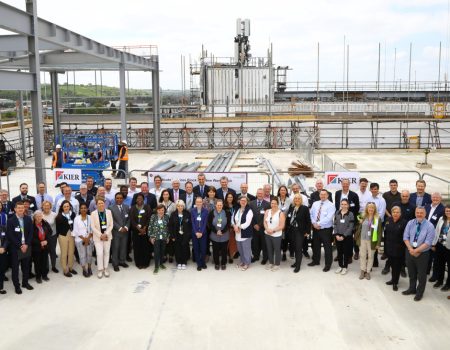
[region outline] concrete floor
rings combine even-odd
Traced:
[[[5,284],[8,294],[0,296],[0,349],[100,349],[286,349],[290,348],[313,349],[448,349],[448,321],[450,317],[450,301],[446,299],[447,294],[433,288],[428,283],[424,298],[419,304],[399,293],[407,287],[407,279],[401,279],[398,293],[383,283],[389,278],[381,275],[380,268],[374,269],[372,281],[358,281],[358,263],[352,263],[347,276],[335,275],[333,271],[324,274],[319,267],[307,267],[305,259],[300,274],[293,274],[289,266],[292,262],[288,260],[279,272],[265,271],[261,265],[252,266],[248,271],[242,272],[229,265],[227,271],[215,271],[210,263],[206,271],[197,272],[191,263],[186,271],[167,270],[154,277],[152,269],[138,270],[134,267],[111,275],[110,279],[84,278],[79,275],[70,279],[50,273],[51,282],[38,285],[32,280],[35,291],[26,291],[20,296],[15,295],[10,281]],[[195,152],[170,152],[161,155],[145,152],[131,152],[130,169],[146,169],[163,157],[183,161],[195,161]],[[16,170],[9,178],[13,196],[17,194],[19,184],[25,180],[30,184],[30,194],[34,193],[34,170]],[[292,152],[262,152],[271,156],[277,168],[286,168],[288,163],[298,157]],[[386,166],[401,167],[397,154],[391,155],[383,154]],[[450,167],[446,153],[438,162],[448,171]],[[51,193],[57,192],[52,186],[53,180],[49,171],[47,175]],[[214,153],[201,152],[202,157],[214,158]],[[259,184],[256,179],[250,190],[253,192]],[[346,154],[345,159],[356,160],[356,156]],[[251,160],[239,160],[238,164],[250,164]],[[3,187],[7,178],[2,177]],[[343,160],[337,156],[332,159]]]

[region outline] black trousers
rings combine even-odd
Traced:
[[[0,254],[0,290],[3,290],[4,286],[4,282],[5,272],[7,270],[8,262],[8,257],[6,252],[2,254]]]
[[[259,260],[261,252],[262,251],[263,258],[264,262],[268,260],[268,256],[266,244],[265,237],[264,229],[261,229],[257,231],[254,231],[252,240],[251,245],[253,258],[257,260]]]
[[[344,240],[343,241],[339,241],[336,239],[337,254],[339,267],[344,268],[348,268],[348,262],[350,257],[351,259],[353,252],[353,237],[351,236],[344,236]]]
[[[295,264],[296,268],[300,268],[303,256],[304,247],[304,243],[306,239],[303,232],[302,234],[298,228],[292,228],[289,230],[292,239],[295,253]]]
[[[34,263],[36,278],[40,278],[45,277],[47,276],[49,271],[48,268],[48,259],[49,253],[47,249],[39,251],[33,251],[32,254],[32,258]]]
[[[157,268],[163,264],[164,260],[166,244],[166,240],[162,239],[156,239],[154,243],[154,250],[155,268]]]
[[[290,256],[294,256],[295,250],[294,239],[292,236],[291,232],[288,232],[291,230],[286,230],[284,234],[284,237],[281,244],[283,254],[287,254],[286,253],[289,249]]]
[[[148,267],[150,263],[151,255],[151,246],[149,242],[147,234],[142,235],[138,235],[137,231],[132,233],[133,240],[134,260],[137,267]]]
[[[214,264],[217,265],[226,265],[227,263],[227,255],[228,241],[224,242],[219,242],[211,241],[212,243]]]
[[[22,272],[22,285],[24,285],[28,284],[29,275],[30,269],[30,264],[31,258],[29,258],[23,259],[19,261],[18,256],[18,254],[16,250],[12,250],[10,253],[11,258],[12,278],[13,283],[15,288],[16,288],[20,287],[19,278],[19,265]],[[32,247],[28,247],[29,250]]]
[[[406,249],[406,264],[408,269],[409,279],[410,281],[409,290],[415,291],[417,296],[423,296],[427,280],[427,270],[429,255],[429,251],[421,253],[418,257],[412,257]]]
[[[311,242],[311,239],[310,239],[306,237],[304,237],[303,244],[303,252],[304,254],[308,253],[309,246],[309,242]]]
[[[121,170],[125,171],[124,172],[120,171],[117,172],[116,178],[125,178],[126,176],[125,174],[127,170],[128,161],[121,161],[123,160],[119,161],[119,165],[118,169]]]
[[[332,257],[332,228],[327,228],[323,229],[317,230],[315,228],[313,231],[313,262],[316,264],[320,264],[321,254],[321,244],[323,244],[325,255],[325,267],[331,267],[333,258]]]
[[[436,243],[436,247],[434,263],[436,270],[436,278],[438,282],[443,283],[445,275],[445,265],[447,264],[448,273],[446,282],[446,286],[450,286],[450,251],[440,243]]]
[[[173,241],[171,239],[166,245],[166,254],[170,256],[171,257],[173,257],[175,253],[175,246]]]
[[[186,265],[190,255],[189,241],[185,242],[181,239],[176,239],[174,243],[175,259],[178,265],[179,264]]]
[[[394,256],[388,255],[388,262],[386,265],[387,267],[389,263],[389,265],[392,269],[391,276],[391,280],[394,282],[392,283],[396,285],[398,284],[401,270],[404,264],[405,258],[404,256]]]

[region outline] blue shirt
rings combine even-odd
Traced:
[[[336,211],[335,207],[333,203],[327,199],[328,200],[322,201],[318,201],[314,202],[311,208],[310,215],[312,224],[320,224],[321,229],[333,227],[334,216]],[[318,214],[320,209],[320,217],[317,221]]]
[[[404,241],[408,240],[412,247],[415,240],[417,243],[417,247],[420,247],[424,243],[428,245],[427,249],[423,250],[424,252],[430,250],[436,233],[434,227],[428,220],[424,219],[420,225],[420,229],[418,237],[416,239],[416,234],[418,231],[418,223],[417,219],[411,219],[408,223],[405,229],[403,236]]]
[[[44,195],[38,194],[36,194],[35,199],[37,207],[37,209],[41,210],[42,206],[42,196],[44,197],[44,201],[48,201],[53,204],[53,197],[46,193]]]

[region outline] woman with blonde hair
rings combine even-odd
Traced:
[[[374,253],[380,246],[382,235],[382,221],[377,211],[376,203],[372,202],[368,202],[365,208],[363,215],[360,219],[360,223],[355,234],[355,239],[357,244],[360,248],[360,266],[361,272],[359,278],[361,280],[365,278],[370,281],[370,272],[373,265]]]
[[[93,239],[97,256],[97,269],[98,271],[97,276],[100,280],[104,276],[109,278],[110,274],[108,268],[109,263],[111,242],[112,238],[113,220],[112,214],[110,210],[106,209],[105,200],[97,195],[96,200],[97,209],[91,213],[91,228],[93,236]]]

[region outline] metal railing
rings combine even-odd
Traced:
[[[440,188],[439,194],[440,192],[443,197],[443,199],[450,203],[450,180],[446,179],[427,173],[423,173],[421,178],[427,182],[427,187],[434,187],[436,184],[436,187]],[[447,187],[447,192],[443,194],[443,190]],[[426,178],[432,179],[427,181]]]

